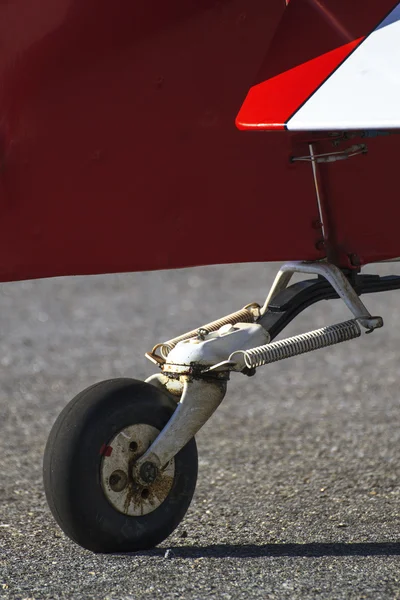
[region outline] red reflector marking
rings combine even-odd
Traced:
[[[108,446],[105,444],[104,443],[100,449],[100,455],[103,456],[107,457],[111,456],[111,455],[113,448],[110,446]]]

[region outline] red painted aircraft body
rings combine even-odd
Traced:
[[[284,0],[129,0],[43,0],[39,2],[11,0],[0,5],[0,281],[51,276],[160,269],[233,262],[329,259],[343,268],[400,256],[398,164],[400,137],[394,135],[368,140],[368,155],[321,166],[319,174],[330,238],[323,244],[313,178],[310,163],[291,163],[290,156],[307,154],[310,140],[320,153],[330,149],[328,134],[238,131],[234,122],[251,87],[274,74],[353,42],[368,33],[396,3],[384,0],[292,0],[286,8]],[[291,103],[289,87],[280,107]]]

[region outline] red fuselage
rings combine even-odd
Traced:
[[[273,51],[278,65],[284,53],[296,54],[296,32],[313,25],[312,53],[324,52],[327,32],[340,37],[341,30],[359,37],[360,23],[372,11],[385,12],[393,3],[380,0],[320,1],[293,0],[286,9],[284,0],[145,0],[44,0],[36,5],[26,0],[14,0],[0,5],[0,159],[0,281],[61,275],[172,268],[202,264],[323,258],[327,251],[321,241],[318,209],[310,164],[290,163],[292,154],[305,154],[310,136],[304,134],[245,132],[236,130],[235,119],[250,87],[259,77],[274,34]],[[367,156],[322,166],[320,176],[330,224],[332,261],[343,267],[400,256],[397,200],[398,136],[369,140]],[[314,135],[319,151],[324,151],[327,142]],[[290,27],[281,25],[290,17]],[[327,11],[335,17],[330,24]]]

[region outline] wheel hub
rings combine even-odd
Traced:
[[[121,513],[130,516],[146,515],[158,508],[168,495],[172,487],[175,471],[175,462],[173,458],[163,470],[159,471],[152,482],[150,477],[145,487],[135,479],[133,473],[133,466],[139,457],[146,452],[159,433],[158,428],[145,424],[137,424],[126,427],[114,436],[107,446],[107,455],[103,455],[101,465],[101,483],[104,494],[111,505]]]

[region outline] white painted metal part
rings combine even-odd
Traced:
[[[178,336],[165,342],[156,344],[150,353],[146,353],[146,357],[154,363],[159,365],[164,363],[170,351],[181,341],[196,337],[199,330],[205,331],[209,334],[218,330],[225,325],[229,324],[233,325],[237,323],[253,323],[259,315],[259,305],[253,302],[247,305],[242,309],[226,316],[201,326],[201,327]]]
[[[174,401],[179,402],[181,396],[183,392],[183,383],[178,379],[168,377],[162,373],[158,373],[151,376],[144,381],[165,392],[167,392]]]
[[[179,342],[173,350],[168,354],[167,361],[168,364],[187,366],[195,365],[210,366],[225,360],[229,357],[231,353],[237,350],[246,350],[256,346],[267,344],[270,340],[269,334],[260,324],[238,323],[234,325],[227,324],[222,327],[216,332],[205,334],[202,340],[200,336]]]
[[[376,129],[400,128],[400,2],[367,38],[360,44],[329,78],[312,95],[287,123],[287,128],[292,131]]]
[[[332,286],[342,300],[364,328],[371,330],[383,326],[383,319],[380,317],[373,317],[363,303],[348,280],[339,268],[332,264],[324,262],[303,262],[289,262],[282,265],[276,277],[266,300],[261,310],[261,314],[260,321],[266,312],[271,301],[278,293],[287,287],[294,273],[302,273],[323,276]]]
[[[172,459],[192,438],[208,420],[220,404],[225,396],[227,385],[227,381],[183,378],[184,388],[182,398],[170,420],[144,455],[140,457],[133,467],[139,478],[140,468],[145,462],[152,462],[160,469]]]

